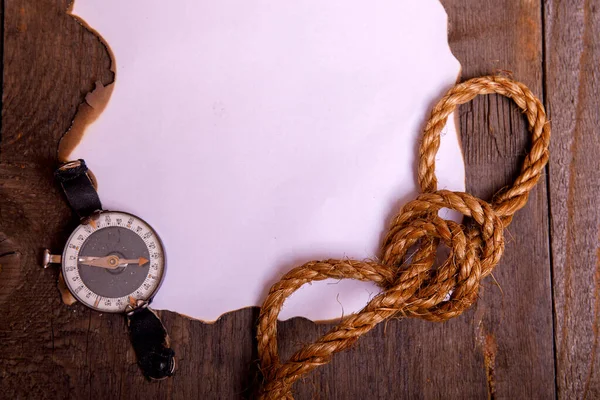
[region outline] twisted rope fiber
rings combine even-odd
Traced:
[[[511,222],[514,213],[526,204],[529,193],[537,183],[548,160],[549,154],[550,127],[542,104],[525,85],[502,76],[488,76],[468,80],[453,87],[434,108],[424,131],[419,151],[418,180],[422,194],[404,206],[394,220],[383,242],[380,261],[334,260],[312,261],[291,270],[272,286],[260,312],[257,333],[259,358],[264,379],[260,394],[262,399],[292,399],[292,384],[308,372],[331,361],[333,354],[348,348],[379,323],[395,316],[409,316],[434,321],[444,321],[459,315],[476,301],[481,280],[490,274],[499,261],[504,249],[503,229]],[[494,93],[509,97],[521,108],[527,119],[532,137],[532,147],[525,159],[519,175],[512,186],[497,193],[489,203],[467,193],[438,190],[435,172],[435,157],[440,145],[440,134],[449,116],[458,105],[468,102],[478,95]],[[286,299],[304,284],[330,278],[372,281],[383,289],[361,311],[343,318],[338,325],[316,341],[301,348],[286,363],[281,363],[278,353],[277,336],[277,317]],[[466,227],[439,217],[437,212],[442,208],[457,210],[472,222]],[[437,248],[441,243],[451,249],[448,257],[440,266],[435,265]]]

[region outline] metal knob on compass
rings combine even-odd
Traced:
[[[49,249],[44,249],[42,257],[42,264],[43,268],[47,268],[52,264],[60,264],[62,261],[62,256],[58,255],[55,255],[51,254]]]

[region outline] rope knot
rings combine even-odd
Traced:
[[[414,200],[406,204],[393,221],[382,245],[381,261],[336,260],[312,261],[291,270],[273,285],[261,309],[257,331],[258,353],[265,380],[260,395],[263,399],[292,399],[291,387],[301,376],[330,361],[334,354],[353,345],[359,337],[371,330],[379,323],[398,314],[436,321],[443,321],[459,315],[476,300],[481,280],[490,274],[499,261],[504,249],[503,229],[509,225],[515,212],[526,204],[529,193],[537,183],[548,160],[550,129],[543,106],[525,85],[500,76],[489,76],[469,80],[453,87],[436,105],[425,128],[420,147],[417,177],[422,193]],[[457,105],[468,102],[478,95],[496,93],[509,97],[520,107],[527,118],[532,136],[532,146],[513,185],[500,191],[490,203],[467,193],[437,190],[437,179],[435,175],[435,157],[440,145],[440,133]],[[326,334],[299,350],[285,363],[280,362],[277,344],[277,317],[286,299],[304,284],[330,278],[372,281],[382,288],[382,292],[373,298],[360,312],[346,316]],[[468,225],[463,225],[439,217],[442,209],[454,210],[468,219]],[[448,255],[442,262],[436,262],[442,250],[441,245],[446,248]]]
[[[504,248],[503,231],[503,223],[489,203],[465,193],[442,190],[421,195],[415,200],[408,203],[393,221],[382,247],[382,265],[394,270],[394,281],[382,285],[385,299],[400,313],[435,321],[442,321],[458,315],[472,304],[476,299],[480,281],[490,273],[501,257]],[[441,209],[455,210],[472,221],[468,228],[451,220],[444,220],[439,215]],[[440,257],[440,245],[445,246],[448,254],[445,260],[440,263],[435,263]],[[404,293],[399,302],[394,302],[400,292]],[[405,299],[408,292],[411,296]]]

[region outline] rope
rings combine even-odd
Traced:
[[[312,261],[291,270],[272,286],[260,312],[257,333],[259,358],[264,381],[260,394],[261,399],[292,399],[292,385],[303,375],[331,361],[334,354],[350,347],[361,337],[383,321],[395,316],[415,317],[433,321],[444,321],[459,315],[476,301],[481,280],[490,274],[501,258],[504,248],[503,230],[511,221],[514,213],[526,204],[529,193],[537,183],[548,160],[550,129],[543,106],[524,84],[499,76],[489,76],[469,80],[454,86],[435,106],[424,132],[419,151],[418,180],[422,194],[404,206],[392,223],[383,244],[379,261],[336,260]],[[471,101],[476,95],[494,93],[509,97],[521,108],[527,118],[532,136],[531,150],[524,160],[521,172],[512,186],[497,193],[489,203],[468,193],[438,190],[435,172],[435,157],[440,145],[440,134],[449,116],[458,105]],[[383,290],[359,312],[348,316],[322,337],[298,350],[289,360],[283,363],[279,360],[277,340],[277,318],[285,300],[304,284],[329,278],[373,281]],[[437,214],[441,208],[456,210],[470,219],[471,223],[465,226],[440,218]],[[440,266],[435,265],[437,248],[441,243],[451,249],[448,257]]]

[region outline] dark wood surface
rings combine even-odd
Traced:
[[[552,0],[545,3],[545,60],[546,104],[553,123],[553,150],[548,176],[551,210],[551,239],[555,320],[556,382],[559,394],[574,398],[600,398],[600,356],[598,352],[598,338],[600,327],[600,72],[600,1],[573,1],[563,2]]]
[[[463,66],[463,79],[507,69],[543,99],[552,120],[553,135],[547,179],[534,190],[528,203],[508,229],[506,254],[493,276],[485,281],[477,305],[463,315],[442,325],[413,320],[392,320],[369,333],[351,350],[338,355],[331,364],[316,371],[296,387],[297,398],[346,399],[371,398],[600,398],[600,357],[597,353],[600,305],[600,158],[600,42],[600,0],[545,1],[443,0],[450,19],[449,38],[452,50]],[[0,398],[132,398],[136,399],[249,398],[259,379],[254,338],[257,308],[227,314],[214,324],[204,324],[167,311],[162,313],[179,359],[177,374],[167,382],[147,383],[139,373],[121,316],[95,313],[80,305],[63,306],[56,288],[57,272],[38,267],[41,248],[59,249],[75,223],[52,179],[59,137],[67,130],[78,106],[97,81],[107,84],[113,80],[108,53],[99,40],[65,12],[69,1],[27,0],[4,0],[2,10],[2,108],[0,154],[0,266]],[[488,95],[460,108],[459,121],[467,169],[467,188],[477,195],[487,197],[514,178],[529,141],[523,117],[508,100]],[[296,347],[324,332],[331,326],[295,319],[281,324],[282,352],[289,355]]]

